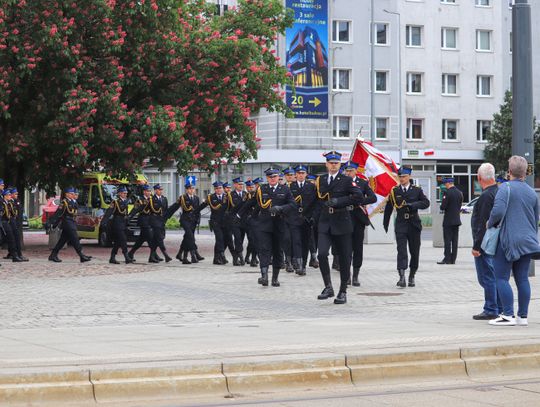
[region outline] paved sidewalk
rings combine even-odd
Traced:
[[[92,245],[85,250],[97,257],[91,263],[78,264],[70,248],[61,253],[64,263],[48,263],[45,236],[36,233],[27,238],[28,254],[32,261],[25,263],[3,263],[0,269],[0,366],[9,367],[113,363],[122,361],[212,359],[237,356],[357,351],[355,352],[393,351],[461,345],[502,344],[535,340],[540,336],[538,278],[531,279],[533,298],[531,302],[530,327],[493,327],[470,318],[482,308],[482,292],[477,282],[472,259],[468,249],[461,249],[456,266],[440,266],[435,264],[441,257],[443,251],[423,241],[416,288],[397,289],[394,245],[367,245],[361,276],[362,287],[349,289],[348,304],[341,306],[315,299],[322,288],[319,270],[309,269],[306,278],[282,272],[280,288],[262,287],[256,284],[258,272],[255,268],[211,265],[212,236],[200,234],[198,241],[206,260],[196,265],[182,265],[177,261],[156,266],[146,264],[147,249],[136,256],[139,261],[136,265],[116,266],[108,264],[108,250]],[[166,242],[174,255],[181,235],[171,233]],[[333,272],[334,286],[338,284],[338,273]]]

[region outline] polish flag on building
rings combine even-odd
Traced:
[[[366,141],[362,138],[358,136],[349,159],[359,165],[359,176],[369,181],[369,185],[377,196],[377,200],[374,204],[368,205],[367,211],[370,216],[382,210],[386,200],[392,188],[398,184],[397,167],[396,163],[389,157],[374,147],[371,142]]]

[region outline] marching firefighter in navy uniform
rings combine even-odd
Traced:
[[[214,188],[214,193],[208,195],[206,200],[199,207],[200,211],[209,205],[211,212],[209,225],[215,236],[214,255],[213,264],[218,265],[223,265],[229,263],[225,256],[225,251],[226,247],[232,248],[232,240],[227,227],[228,220],[226,218],[229,205],[228,195],[224,192],[223,183],[219,181],[217,181],[212,184]]]
[[[257,222],[258,242],[261,276],[258,280],[258,283],[264,286],[268,286],[268,271],[271,261],[273,267],[271,284],[275,287],[281,286],[278,280],[280,268],[282,264],[282,248],[281,243],[285,228],[285,223],[284,214],[297,210],[297,206],[291,193],[289,188],[285,185],[279,184],[279,170],[271,167],[265,171],[268,183],[259,186],[256,195],[243,205],[238,214],[240,217],[251,208],[255,207],[258,211]]]
[[[129,257],[133,260],[134,254],[141,246],[146,241],[150,249],[149,263],[158,263],[159,261],[156,255],[156,249],[153,229],[150,222],[151,210],[151,201],[152,197],[151,192],[151,187],[148,185],[142,185],[143,196],[137,200],[133,209],[129,215],[129,219],[138,214],[137,222],[140,229],[140,235],[128,253]]]
[[[2,191],[2,201],[0,201],[0,209],[1,225],[0,232],[3,236],[3,240],[7,242],[8,250],[8,254],[9,258],[11,258],[13,262],[20,262],[25,261],[19,257],[17,250],[16,237],[15,233],[16,233],[12,227],[12,217],[13,215],[10,202],[12,197],[11,190],[8,188]]]
[[[11,187],[11,199],[9,202],[11,213],[11,225],[15,241],[15,245],[16,251],[18,258],[25,262],[30,260],[22,255],[22,211],[23,211],[21,203],[18,199],[18,191],[16,187]]]
[[[334,296],[334,291],[332,286],[328,258],[330,247],[334,247],[339,257],[340,271],[340,291],[334,301],[335,304],[343,304],[347,302],[346,294],[348,281],[350,277],[350,269],[352,250],[352,236],[353,228],[350,211],[354,210],[354,206],[363,204],[363,195],[350,177],[339,173],[342,154],[333,151],[325,154],[328,174],[319,176],[316,181],[317,196],[321,203],[318,227],[318,255],[319,265],[325,287],[317,299],[324,300]]]
[[[291,235],[293,256],[292,263],[296,273],[302,276],[306,275],[306,268],[309,251],[309,246],[313,221],[313,213],[316,200],[316,189],[314,184],[310,183],[306,180],[307,174],[307,168],[303,165],[298,165],[295,169],[296,177],[296,181],[291,182],[289,187],[294,198],[298,206],[298,211],[291,213],[288,217],[288,222]]]
[[[358,168],[358,164],[348,161],[344,167],[345,174],[353,179],[353,181],[360,190],[363,196],[363,205],[356,205],[351,214],[353,224],[352,247],[353,254],[352,263],[353,268],[352,283],[353,286],[361,286],[358,277],[363,261],[363,250],[365,227],[371,224],[365,206],[377,202],[377,197],[365,179],[360,178],[357,174]],[[351,279],[348,283],[351,284]]]
[[[110,256],[109,263],[114,264],[120,264],[120,262],[115,259],[119,249],[123,252],[126,265],[135,262],[128,254],[127,239],[127,230],[129,210],[129,200],[127,199],[128,191],[125,186],[119,186],[117,189],[117,198],[113,200],[102,219],[101,226],[111,231],[113,245]]]
[[[76,200],[77,192],[74,188],[70,187],[65,189],[65,197],[61,202],[59,207],[51,219],[49,224],[54,228],[58,226],[61,223],[62,232],[60,238],[49,256],[49,260],[55,262],[62,262],[57,255],[67,241],[75,250],[80,258],[80,262],[87,262],[92,258],[83,254],[82,249],[77,232],[76,219],[78,209],[78,205]]]
[[[168,218],[179,208],[181,208],[180,222],[181,226],[184,230],[184,235],[176,258],[184,264],[197,263],[205,259],[199,254],[195,239],[195,231],[200,222],[200,203],[199,198],[195,193],[196,182],[197,180],[195,176],[187,176],[185,184],[185,193],[178,198],[177,202],[170,207],[166,218]],[[188,258],[188,253],[191,257],[191,262]]]
[[[168,202],[166,197],[162,195],[163,188],[159,183],[153,186],[154,194],[150,199],[150,224],[153,230],[154,243],[155,249],[155,258],[159,261],[163,261],[157,254],[157,249],[159,248],[164,256],[166,262],[170,262],[172,259],[168,254],[164,242],[166,231],[165,229],[166,215],[168,207]]]
[[[241,177],[233,178],[233,190],[227,193],[229,201],[229,210],[228,212],[230,229],[233,239],[234,251],[232,252],[233,258],[233,266],[241,266],[245,264],[245,261],[243,255],[243,243],[245,235],[245,231],[242,224],[242,219],[240,219],[236,216],[242,205],[246,199],[246,193],[243,189],[244,187],[244,183]]]
[[[309,262],[309,266],[315,269],[319,267],[319,263],[317,259],[317,239],[318,231],[317,231],[319,211],[320,202],[316,199],[314,206],[309,244],[310,258]],[[315,185],[316,180],[317,176],[311,174],[307,174],[306,180],[311,184]]]
[[[387,233],[392,212],[395,208],[397,214],[395,222],[395,233],[397,245],[397,267],[399,275],[399,280],[396,285],[402,288],[406,287],[405,272],[408,266],[407,244],[409,246],[409,250],[411,257],[409,265],[409,274],[408,283],[409,287],[415,287],[415,275],[418,268],[422,226],[418,210],[429,208],[430,202],[420,187],[413,185],[410,181],[410,176],[412,172],[411,168],[401,167],[398,172],[400,185],[395,186],[391,191],[385,208],[383,224]]]
[[[256,237],[256,214],[255,208],[250,208],[244,215],[242,219],[245,224],[248,243],[246,249],[246,256],[244,260],[246,264],[248,264],[252,267],[257,267],[259,263],[257,259],[258,254]],[[246,201],[251,199],[255,196],[259,184],[263,179],[257,178],[253,180],[249,180],[245,182],[247,192]]]

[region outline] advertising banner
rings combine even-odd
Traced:
[[[296,15],[294,25],[286,30],[286,65],[293,78],[295,86],[295,94],[291,86],[287,86],[286,93],[286,102],[296,118],[317,119],[328,119],[328,70],[328,0],[286,0],[286,7],[292,9]]]

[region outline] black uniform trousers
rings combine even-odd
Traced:
[[[276,227],[273,232],[259,230],[257,233],[257,239],[259,246],[259,252],[260,268],[267,267],[272,264],[273,268],[280,268],[283,261],[283,249],[281,245],[284,227],[280,228]]]
[[[290,244],[290,252],[289,256],[293,258],[303,258],[303,241],[304,237],[302,227],[303,229],[303,225],[287,224],[289,231],[291,243]],[[286,255],[288,253],[285,251]]]
[[[154,220],[154,222],[151,221],[153,231],[154,247],[155,249],[160,248],[163,253],[167,252],[164,243],[165,234],[166,234],[164,221],[160,220]],[[153,216],[157,216],[161,217],[161,215],[150,215]]]
[[[11,257],[18,257],[16,242],[16,237],[12,228],[10,221],[6,220],[2,220],[2,225],[3,229],[0,233],[3,234],[3,241],[7,243],[8,248],[8,252]]]
[[[81,255],[82,249],[77,232],[77,228],[74,219],[67,219],[62,222],[62,230],[61,235],[57,243],[53,249],[52,253],[57,254],[63,247],[67,242],[76,250],[77,254]]]
[[[197,250],[197,246],[195,242],[195,236],[196,224],[189,222],[185,221],[181,223],[184,231],[183,239],[181,245],[181,249],[189,252]]]
[[[257,238],[256,227],[256,222],[253,218],[248,218],[248,225],[247,232],[248,244],[247,249],[246,249],[248,253],[253,253],[257,254],[258,252]]]
[[[307,259],[314,243],[312,240],[312,228],[310,224],[306,222],[299,226],[300,230],[301,253],[301,257],[305,265],[307,263]],[[317,250],[315,249],[313,252]]]
[[[443,226],[444,251],[444,262],[450,262],[455,263],[457,257],[458,245],[459,229],[459,225],[452,226]]]
[[[288,223],[284,223],[283,232],[281,239],[282,252],[283,251],[285,255],[285,256],[289,258],[293,256],[292,245],[293,241],[292,236],[290,225]]]
[[[233,240],[233,249],[236,254],[239,255],[243,252],[243,244],[245,236],[245,232],[240,223],[240,219],[235,219],[230,222],[231,225],[230,230],[232,234]]]
[[[353,268],[361,268],[363,261],[363,252],[365,229],[366,225],[359,221],[353,220],[353,226],[352,243],[353,261],[352,259]]]
[[[397,267],[398,269],[406,270],[408,261],[407,245],[409,246],[410,258],[409,268],[411,272],[417,271],[419,262],[419,256],[421,241],[421,231],[411,223],[407,222],[409,227],[405,230],[396,231],[397,253]],[[402,226],[400,229],[404,229]]]
[[[23,226],[19,222],[17,218],[11,218],[10,221],[12,231],[14,239],[15,249],[17,255],[22,255],[22,248],[21,243],[20,228]]]
[[[141,247],[144,242],[148,242],[147,243],[150,248],[152,252],[155,249],[154,233],[152,227],[148,225],[143,225],[145,226],[140,226],[140,234],[132,247],[131,252],[133,253]]]
[[[223,253],[227,247],[233,253],[234,250],[231,233],[230,232],[230,228],[225,225],[221,222],[211,221],[212,225],[212,229],[214,233],[215,237],[214,254]]]
[[[350,265],[352,252],[351,233],[346,234],[334,235],[326,233],[318,233],[318,255],[319,265],[325,286],[331,285],[330,268],[328,258],[331,246],[337,253],[339,258],[340,270],[340,291],[345,293],[347,290],[347,286],[350,275]]]
[[[112,223],[111,228],[113,243],[113,247],[111,253],[111,257],[117,255],[119,248],[124,255],[128,253],[127,242],[127,236],[126,231],[127,227],[126,220],[122,218],[117,219],[119,220],[113,219]]]

